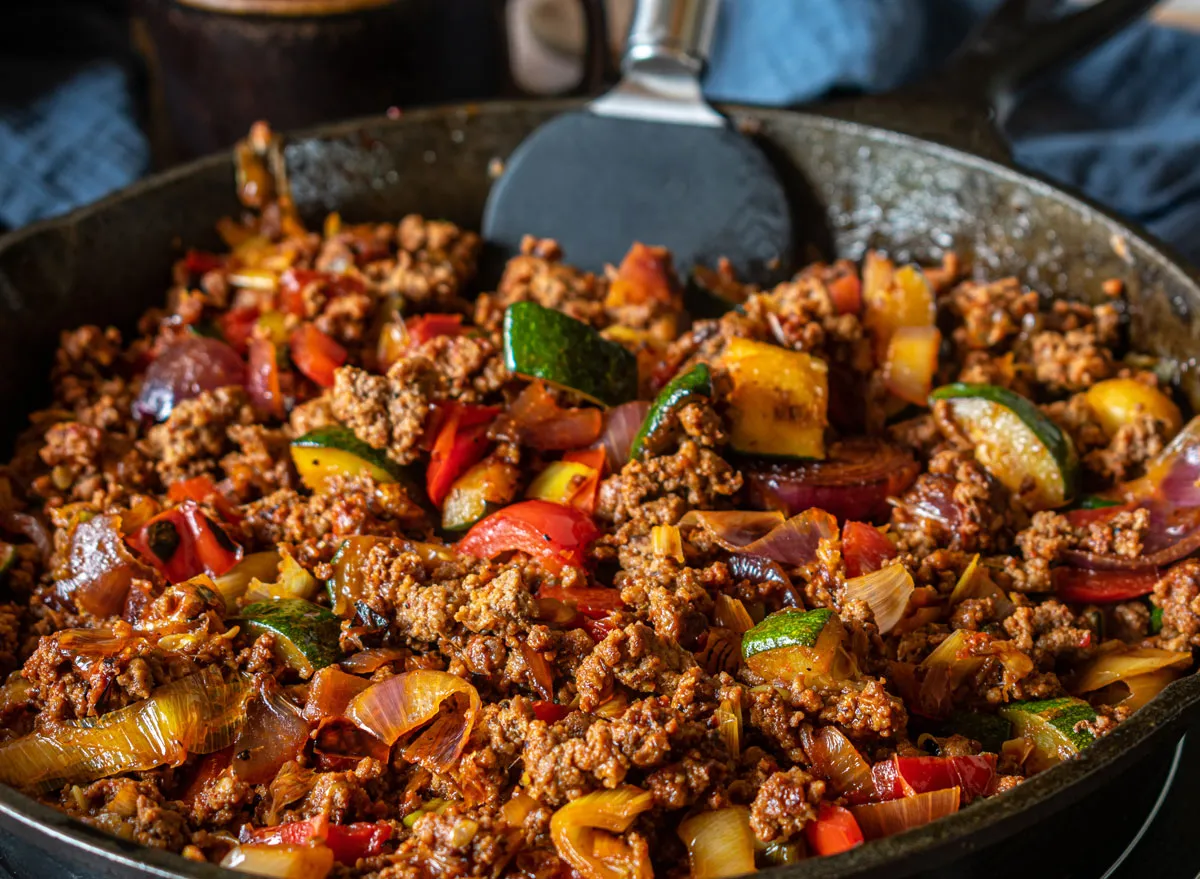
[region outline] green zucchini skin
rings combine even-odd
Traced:
[[[1054,699],[1013,702],[1000,709],[1000,714],[1018,725],[1022,719],[1019,715],[1033,715],[1051,726],[1078,751],[1084,749],[1096,740],[1091,732],[1075,730],[1075,726],[1082,721],[1095,721],[1097,716],[1091,705],[1085,701],[1072,697],[1060,697]]]
[[[254,603],[245,607],[236,621],[254,633],[271,633],[287,643],[278,645],[288,664],[305,676],[338,661],[342,655],[339,643],[341,624],[339,618],[325,608],[303,599],[282,599]]]
[[[742,647],[743,657],[747,658],[756,654],[783,647],[797,647],[814,648],[828,621],[834,616],[834,612],[826,607],[808,611],[791,610],[773,613],[743,635]]]
[[[937,401],[953,401],[959,399],[980,399],[1007,409],[1017,417],[1042,445],[1056,463],[1061,476],[1064,500],[1069,501],[1076,495],[1080,479],[1080,467],[1077,453],[1071,438],[1055,424],[1028,399],[1008,389],[988,384],[953,383],[936,389],[929,396],[930,405]]]
[[[510,305],[505,314],[503,328],[505,364],[510,372],[529,378],[541,379],[554,385],[572,390],[601,405],[616,406],[636,399],[638,391],[638,369],[636,357],[622,346],[605,339],[591,327],[558,311],[530,301]]]
[[[985,751],[999,754],[1004,742],[1012,737],[1012,725],[1010,721],[996,714],[959,710],[952,713],[947,722],[947,730],[952,733],[961,735],[979,742]]]
[[[356,456],[370,465],[386,472],[399,481],[405,474],[404,469],[389,459],[383,451],[373,448],[358,438],[350,429],[340,425],[327,425],[315,429],[292,441],[292,447],[303,449],[334,449]]]
[[[673,413],[687,402],[700,397],[712,397],[712,381],[710,369],[707,364],[699,363],[686,372],[673,378],[657,396],[635,438],[631,447],[630,460],[640,459],[644,454],[646,441],[663,427]]]

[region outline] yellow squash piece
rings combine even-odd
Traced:
[[[749,454],[795,458],[821,459],[825,457],[824,434],[827,423],[828,384],[826,363],[805,353],[736,337],[729,343],[720,361],[729,374],[733,385],[729,398],[732,425],[731,444],[735,450]]]
[[[554,461],[542,470],[530,485],[526,492],[526,497],[532,499],[540,499],[567,505],[588,481],[595,477],[596,471],[583,463],[570,461]]]
[[[400,480],[401,469],[387,458],[384,452],[375,449],[358,439],[353,432],[343,426],[329,426],[316,429],[290,443],[292,458],[303,483],[315,493],[325,493],[329,479],[339,475],[349,477],[367,475],[379,483],[394,483]]]
[[[1129,378],[1117,378],[1098,382],[1086,392],[1086,399],[1097,420],[1108,437],[1113,437],[1122,426],[1132,421],[1139,412],[1145,412],[1166,425],[1168,439],[1178,433],[1182,425],[1182,416],[1179,408],[1168,396],[1158,389]]]

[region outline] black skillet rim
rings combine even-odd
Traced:
[[[806,860],[797,865],[760,871],[773,879],[808,879],[860,875],[886,867],[893,876],[936,867],[1032,824],[1048,810],[1052,815],[1076,802],[1102,783],[1102,774],[1126,767],[1146,746],[1184,728],[1187,712],[1200,706],[1200,672],[1178,680],[1122,725],[1077,757],[1027,781],[1002,796],[980,800],[960,812],[920,828],[859,847],[841,855]],[[1196,306],[1200,307],[1200,275],[1168,246],[1095,203],[1037,176],[968,152],[873,125],[859,124],[823,114],[724,104],[720,109],[735,119],[782,121],[797,115],[828,129],[847,131],[877,142],[906,146],[1055,197],[1082,216],[1101,222],[1136,245],[1142,256],[1198,291]],[[52,841],[162,879],[233,879],[246,874],[125,841],[88,826],[5,785],[0,785],[0,820],[44,837],[43,851]],[[578,108],[579,101],[519,101],[435,107],[407,112],[402,118],[368,117],[305,130],[291,136],[291,141],[334,140],[383,127],[402,127],[453,118],[471,118],[536,109],[540,113]],[[230,160],[226,153],[205,157],[149,177],[100,200],[59,217],[41,221],[0,237],[0,253],[48,230],[63,227]]]

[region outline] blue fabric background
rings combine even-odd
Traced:
[[[1009,132],[1017,162],[1077,188],[1147,226],[1200,264],[1200,35],[1141,24],[1122,33],[1083,60],[1030,91],[1013,114]],[[834,88],[886,90],[934,70],[995,0],[726,0],[705,90],[714,99],[781,105],[812,100]],[[143,174],[149,168],[149,148],[137,124],[132,69],[120,51],[103,52],[103,41],[92,39],[86,50],[32,58],[11,50],[0,51],[0,223],[12,227],[91,201]],[[88,24],[87,14],[78,11],[66,20]]]

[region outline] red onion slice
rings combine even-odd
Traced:
[[[227,386],[240,386],[244,384],[246,373],[244,362],[230,346],[216,339],[198,336],[183,339],[170,345],[146,370],[139,396],[132,406],[135,417],[164,421],[179,402],[193,398],[205,391]]]
[[[721,547],[738,554],[759,556],[789,565],[798,566],[814,561],[820,541],[835,536],[838,532],[837,523],[833,516],[824,510],[812,509],[783,521],[781,514],[756,511],[689,511],[680,522],[680,527],[703,526]]]
[[[606,450],[610,472],[618,473],[628,460],[634,440],[650,409],[650,403],[645,401],[632,401],[610,409],[606,414],[604,430],[599,441]]]
[[[1143,539],[1143,553],[1135,557],[1093,553],[1080,550],[1066,550],[1060,555],[1061,560],[1076,567],[1092,570],[1108,570],[1141,571],[1164,567],[1188,556],[1200,549],[1200,508],[1176,508],[1159,501],[1149,501],[1142,505],[1151,511],[1150,527]]]

